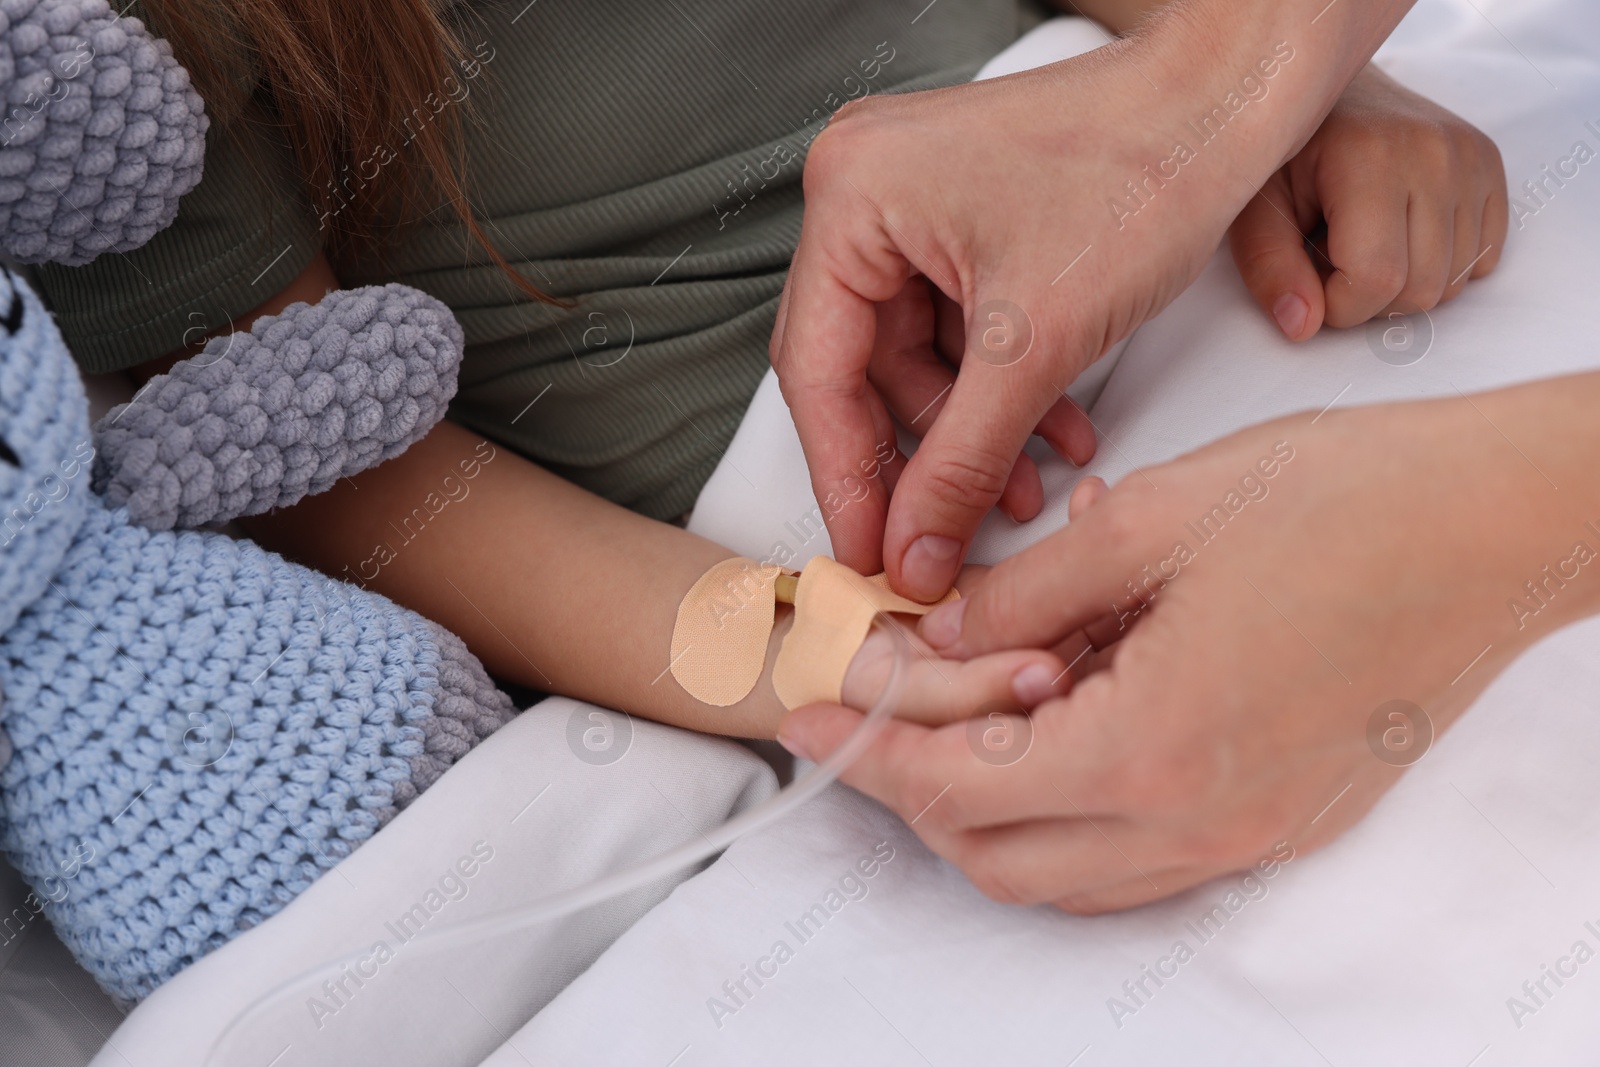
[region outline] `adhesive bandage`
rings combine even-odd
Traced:
[[[937,604],[921,604],[893,593],[884,573],[867,578],[827,557],[814,557],[801,573],[795,596],[795,621],[785,638],[774,666],[773,685],[780,701],[789,709],[816,702],[840,702],[843,681],[850,664],[866,638],[875,615],[880,612],[919,615],[929,613]],[[953,589],[938,604],[959,596]]]
[[[892,592],[883,574],[868,578],[826,557],[813,558],[797,578],[775,565],[738,557],[716,563],[696,581],[680,603],[672,638],[671,674],[697,700],[715,706],[730,706],[748,695],[760,679],[775,618],[775,605],[780,599],[794,603],[795,619],[774,664],[773,685],[780,702],[790,709],[812,702],[839,702],[845,673],[879,612],[923,615],[937,605],[913,602]],[[952,589],[945,601],[958,596]]]
[[[761,676],[775,616],[775,582],[783,572],[776,564],[763,564],[740,556],[716,563],[699,578],[680,602],[671,642],[671,674],[688,693],[706,704],[722,707],[733,705],[749,694]]]

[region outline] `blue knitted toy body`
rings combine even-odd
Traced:
[[[258,320],[249,333],[219,338],[111,414],[93,439],[81,380],[50,316],[21,278],[0,270],[0,847],[31,886],[65,945],[113,996],[135,1002],[206,953],[273,915],[375,832],[514,711],[456,636],[386,599],[289,563],[245,540],[172,529],[282,507],[397,454],[432,428],[454,391],[463,333],[442,303],[401,285],[338,293]],[[167,45],[101,0],[0,0],[0,251],[9,261],[76,264],[142,244],[176,217],[179,198],[200,182],[207,121],[201,100]],[[95,465],[108,500],[91,489]]]
[[[378,829],[472,746],[512,716],[512,706],[453,634],[382,597],[326,578],[246,542],[209,532],[144,530],[90,491],[88,406],[74,365],[45,309],[21,280],[6,272],[0,286],[0,622],[0,727],[12,751],[0,771],[0,846],[41,897],[60,937],[109,992],[136,1001],[196,959],[275,913]]]

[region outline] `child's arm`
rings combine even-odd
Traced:
[[[295,507],[247,521],[251,536],[329,574],[366,585],[458,632],[491,672],[541,690],[569,695],[674,724],[722,734],[772,737],[784,712],[770,685],[770,667],[789,620],[782,604],[763,678],[742,702],[723,709],[702,704],[687,694],[668,671],[671,636],[679,601],[704,570],[735,553],[684,530],[637,515],[586,492],[461,427],[446,421],[404,454]],[[1016,701],[1015,675],[1032,666],[1031,686],[1020,693],[1028,707],[1057,690],[1046,684],[1063,671],[1059,659],[1038,650],[1010,652],[965,664],[936,660],[919,644],[906,687],[905,714],[944,720],[992,701]],[[858,705],[871,702],[881,681],[885,649],[871,642],[845,682],[845,699]]]
[[[1352,81],[1315,134],[1260,190],[1229,229],[1230,248],[1248,289],[1291,341],[1306,340],[1324,325],[1349,328],[1381,314],[1414,314],[1456,297],[1469,280],[1485,276],[1496,266],[1509,222],[1506,183],[1499,151],[1488,137],[1460,117],[1397,83],[1370,63]],[[1140,21],[1170,0],[1055,0],[1064,12],[1085,14],[1118,35],[1136,30]],[[1271,81],[1246,70],[1255,80],[1240,91],[1271,95]],[[1212,102],[1196,102],[1197,120]]]
[[[1410,315],[1454,298],[1470,280],[1487,275],[1498,262],[1508,227],[1508,199],[1503,163],[1494,142],[1458,115],[1407,89],[1370,64],[1356,76],[1315,134],[1263,187],[1230,228],[1230,247],[1247,287],[1290,340],[1309,339],[1323,324],[1348,328],[1381,314]]]
[[[615,506],[448,421],[401,455],[285,510],[240,521],[255,540],[333,576],[366,586],[456,631],[493,674],[535,689],[573,696],[669,723],[723,734],[772,737],[784,712],[772,689],[769,674],[792,609],[780,604],[763,676],[746,700],[725,709],[702,704],[685,692],[667,670],[677,606],[694,581],[713,564],[736,554],[695,535]],[[1045,652],[1020,651],[966,664],[937,660],[908,626],[902,630],[915,649],[902,714],[943,721],[992,701],[1015,701],[1029,706],[1069,686],[1059,660]],[[239,331],[297,301],[314,303],[339,284],[326,259],[318,255],[289,287],[231,324]],[[843,692],[845,702],[865,707],[881,688],[889,651],[875,633],[852,664]],[[201,349],[201,337],[189,349],[133,369],[140,382]],[[1026,682],[1013,687],[1012,677],[1031,666]]]

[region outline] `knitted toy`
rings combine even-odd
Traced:
[[[295,305],[282,315],[260,317],[248,332],[214,338],[199,355],[155,379],[131,402],[113,409],[96,425],[97,459],[94,485],[113,504],[124,504],[134,522],[152,529],[192,527],[287,506],[332,486],[337,480],[399,454],[440,419],[454,390],[455,372],[463,339],[459,326],[441,302],[403,285],[333,292],[315,306]]]
[[[82,265],[104,251],[125,251],[143,244],[175,218],[179,198],[200,182],[206,118],[186,71],[176,63],[166,42],[152,39],[137,20],[120,18],[101,0],[3,0],[0,4],[0,76],[6,112],[0,123],[0,230],[4,251],[19,262]]]
[[[45,306],[15,271],[0,269],[0,846],[41,900],[63,943],[114,997],[135,1002],[196,959],[278,912],[513,714],[512,706],[454,634],[382,597],[294,565],[244,539],[170,527],[216,522],[286,504],[395,454],[429,430],[452,394],[462,335],[440,303],[399,285],[332,294],[317,306],[295,305],[179,365],[102,421],[98,456],[78,372]],[[0,150],[0,249],[14,259],[82,261],[100,250],[133,246],[174,217],[177,197],[198,181],[205,120],[185,73],[135,19],[113,17],[102,0],[0,0],[0,88],[9,106],[41,96],[21,135]],[[61,56],[91,55],[69,78]]]

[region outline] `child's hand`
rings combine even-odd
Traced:
[[[896,642],[904,642],[910,649],[904,692],[896,717],[931,725],[964,719],[997,710],[1015,713],[1032,708],[1047,699],[1065,693],[1071,682],[1064,663],[1051,653],[1034,649],[1006,651],[962,661],[942,660],[916,633],[913,619],[898,626],[894,637],[875,628],[853,660],[842,685],[842,702],[860,710],[868,710],[886,683]],[[964,595],[981,581],[989,567],[966,566],[955,584]]]
[[[1370,64],[1356,77],[1312,139],[1254,197],[1230,229],[1230,245],[1241,274],[1256,299],[1292,341],[1305,340],[1323,326],[1350,327],[1384,312],[1412,313],[1454,298],[1469,279],[1484,276],[1497,264],[1507,229],[1508,209],[1505,177],[1499,151],[1488,137],[1451,112],[1404,88]],[[1313,239],[1318,251],[1308,254],[1302,235]],[[1325,237],[1313,232],[1325,221]]]

